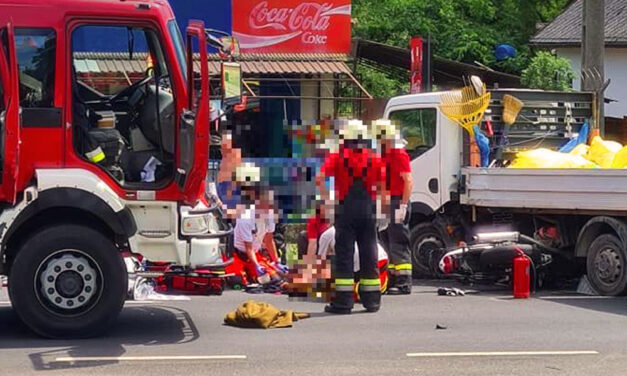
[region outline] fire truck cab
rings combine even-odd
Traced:
[[[184,268],[214,262],[221,234],[215,227],[211,210],[204,197],[207,168],[209,120],[209,75],[207,63],[199,64],[194,74],[192,45],[199,50],[200,62],[207,62],[206,35],[202,21],[191,21],[185,33],[185,44],[167,0],[0,0],[0,242],[0,274],[8,276],[8,288],[12,304],[19,317],[38,334],[49,337],[86,337],[99,334],[115,321],[128,293],[129,270],[123,256],[141,254],[147,260],[172,262]],[[121,61],[135,69],[133,75],[124,69],[118,77],[97,74],[98,62],[90,58],[101,51],[119,55]]]

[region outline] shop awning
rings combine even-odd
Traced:
[[[350,75],[351,71],[346,62],[349,56],[334,54],[248,54],[238,56],[235,60],[241,64],[243,75],[264,75],[305,74],[343,74]],[[123,74],[135,74],[145,72],[147,53],[135,53],[132,59],[129,59],[128,53],[106,52],[81,52],[75,54],[74,60],[77,73],[106,74],[114,73]],[[217,54],[210,54],[209,59],[210,74],[217,76],[220,72],[220,65],[222,61]],[[195,61],[196,69],[199,69],[199,62]]]
[[[300,74],[345,74],[350,75],[351,71],[346,62],[349,56],[340,54],[241,54],[234,59],[241,64],[243,75],[269,75]],[[221,60],[219,56],[211,54],[209,58],[210,60],[210,71],[214,74],[220,71],[220,66]]]
[[[264,80],[263,76],[279,76],[284,81],[291,81],[298,80],[295,76],[311,75],[320,77],[324,75],[340,75],[345,77],[344,81],[348,81],[357,86],[367,100],[373,98],[358,81],[347,64],[349,56],[341,54],[313,54],[242,54],[233,59],[241,64],[245,88],[254,96],[254,92],[249,86],[249,81]],[[74,64],[79,75],[91,75],[99,77],[122,76],[130,82],[132,78],[143,76],[146,68],[147,53],[135,53],[130,60],[128,53],[94,52],[81,52],[74,54]],[[209,54],[209,69],[212,76],[220,76],[222,59],[216,54]],[[195,70],[199,70],[201,64],[196,59],[195,64]],[[273,78],[264,78],[268,81]]]

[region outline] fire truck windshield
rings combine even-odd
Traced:
[[[179,67],[184,77],[186,77],[186,62],[185,51],[183,43],[183,39],[179,28],[174,18],[168,22],[168,31],[173,42],[175,48],[177,61],[178,61]]]

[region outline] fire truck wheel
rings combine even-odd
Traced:
[[[22,243],[13,263],[9,280],[9,291],[13,308],[24,323],[41,336],[53,338],[83,338],[96,336],[105,331],[116,319],[124,304],[127,291],[127,274],[123,259],[113,242],[101,233],[91,228],[72,224],[64,224],[44,228]]]
[[[591,244],[588,250],[587,261],[587,275],[591,285],[599,294],[609,296],[615,296],[624,294],[627,290],[627,256],[619,238],[612,234],[604,234],[597,237]]]

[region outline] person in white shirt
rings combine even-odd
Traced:
[[[236,176],[242,187],[242,204],[238,211],[238,215],[234,231],[234,247],[248,266],[253,267],[256,275],[250,277],[256,278],[268,274],[271,278],[277,274],[282,275],[288,273],[288,268],[279,261],[273,234],[275,230],[275,223],[274,212],[272,208],[272,193],[268,190],[262,191],[259,186],[260,176],[259,167],[246,163],[236,169]],[[262,248],[267,251],[269,259],[260,253]]]

